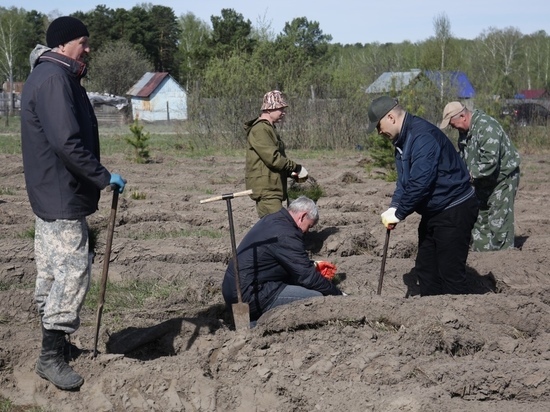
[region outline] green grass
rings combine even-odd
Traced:
[[[188,150],[184,144],[182,147],[182,138],[176,134],[159,134],[151,133],[148,143],[148,148],[150,156],[150,162],[154,163],[157,156],[167,154],[178,157],[200,158],[208,156],[220,155],[235,156],[242,156],[244,153],[243,149],[229,149],[224,146],[217,147],[213,145],[211,147],[192,150]],[[134,148],[125,141],[129,135],[129,131],[126,135],[110,135],[100,137],[101,145],[101,154],[108,156],[123,153],[130,159],[135,159]],[[0,153],[2,151],[0,143]]]
[[[16,193],[14,189],[6,187],[0,187],[0,195],[15,195]]]
[[[0,412],[48,412],[51,410],[41,407],[28,405],[18,406],[14,405],[12,401],[1,396],[0,397]]]
[[[34,279],[30,279],[22,282],[4,281],[0,281],[0,291],[13,290],[26,290],[35,288],[35,284]],[[4,320],[7,319],[6,316],[0,313],[0,323],[4,323]]]
[[[175,231],[160,231],[143,233],[139,232],[131,232],[126,235],[129,238],[135,240],[149,240],[153,239],[157,240],[162,239],[169,239],[187,237],[205,237],[213,239],[223,238],[224,234],[220,231],[210,230],[190,230],[182,229]]]
[[[209,130],[207,134],[197,131],[197,127],[188,122],[180,123],[175,122],[171,124],[162,124],[140,123],[143,127],[143,131],[150,134],[148,145],[152,161],[155,162],[155,157],[164,154],[194,158],[216,155],[236,156],[244,156],[244,133],[237,138],[215,130]],[[550,150],[549,127],[529,126],[527,127],[510,127],[506,129],[521,153],[532,153],[542,150]],[[126,138],[132,136],[129,125],[118,125],[114,126],[100,125],[101,155],[125,154],[130,158],[134,156],[132,146],[127,143]],[[307,140],[308,146],[301,147],[289,143],[292,139],[283,137],[287,145],[288,154],[293,159],[302,159],[307,169],[307,159],[318,158],[330,153],[337,157],[346,153],[345,149],[340,153],[330,150],[308,150],[307,147],[324,147],[323,142],[334,139],[334,137],[326,136],[319,132],[311,141]],[[4,123],[4,119],[0,119],[0,154],[20,154],[20,117],[11,117],[7,127]],[[349,150],[353,150],[357,142],[350,142]],[[457,140],[451,131],[449,136],[452,142]],[[338,134],[338,130],[331,132]],[[369,154],[371,147],[367,147]]]
[[[34,239],[35,235],[35,228],[34,226],[30,228],[29,228],[22,232],[18,234],[18,237],[22,239]]]
[[[4,111],[0,115],[0,130],[4,133],[20,133],[21,121],[20,116],[8,116],[6,119]]]
[[[113,283],[108,281],[106,289],[106,296],[103,309],[104,313],[120,310],[142,309],[147,299],[151,298],[155,300],[163,300],[180,289],[177,285],[169,284],[161,284],[157,281],[141,281],[135,280],[133,281],[126,281]],[[101,283],[96,281],[91,283],[84,305],[87,308],[96,310],[98,301]]]
[[[288,189],[288,197],[292,200],[296,199],[300,196],[305,196],[316,202],[325,194],[321,186],[316,182],[312,182],[306,181],[306,183],[291,185]]]
[[[10,289],[10,286],[13,284],[10,282],[0,281],[0,291],[5,291]]]
[[[145,200],[147,197],[146,193],[138,191],[139,190],[133,190],[130,195],[130,197],[134,200]]]
[[[0,154],[21,154],[21,147],[20,134],[19,133],[15,134],[0,134]]]
[[[549,128],[541,126],[529,126],[527,127],[516,127],[510,130],[510,135],[514,143],[520,152],[525,154],[538,153],[542,150],[549,150],[550,148]]]

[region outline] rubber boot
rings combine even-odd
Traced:
[[[65,362],[64,355],[65,332],[58,330],[48,330],[42,327],[43,336],[41,353],[35,368],[37,374],[41,377],[48,380],[57,387],[63,390],[72,390],[80,387],[85,380],[78,374]]]

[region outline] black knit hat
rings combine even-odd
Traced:
[[[49,25],[46,35],[47,47],[53,48],[78,38],[85,36],[89,37],[89,33],[83,22],[76,18],[68,16],[64,16],[56,19]]]

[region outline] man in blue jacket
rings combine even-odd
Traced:
[[[415,268],[422,296],[444,294],[461,294],[468,293],[465,271],[472,229],[478,215],[478,204],[468,171],[464,163],[445,134],[436,126],[423,119],[408,113],[399,105],[398,101],[388,96],[383,96],[374,100],[368,108],[369,126],[367,132],[371,132],[376,128],[378,133],[390,139],[395,148],[395,160],[398,176],[396,187],[389,208],[381,216],[382,222],[387,229],[394,229],[398,223],[414,212],[422,216],[418,231],[419,240]]]
[[[75,389],[83,385],[83,378],[65,362],[63,349],[66,335],[74,333],[80,325],[80,311],[87,292],[90,280],[89,238],[86,217],[97,210],[101,190],[113,183],[122,192],[126,182],[120,175],[109,172],[100,162],[97,120],[81,80],[86,73],[85,57],[90,51],[87,27],[79,20],[65,15],[56,19],[49,25],[46,35],[47,48],[39,44],[31,54],[31,73],[24,86],[22,94],[21,127],[22,151],[26,188],[35,219],[35,258],[37,270],[35,298],[42,325],[42,350],[36,366],[37,374],[65,391]]]
[[[249,304],[251,321],[255,321],[265,312],[277,306],[289,303],[296,300],[329,295],[342,295],[341,291],[330,281],[324,278],[316,269],[315,262],[310,260],[304,246],[303,235],[316,224],[319,218],[318,208],[313,200],[301,195],[286,208],[265,216],[259,220],[245,236],[239,245],[237,251],[239,274],[243,302]],[[222,287],[222,292],[227,305],[238,303],[233,262],[230,262],[225,274]]]

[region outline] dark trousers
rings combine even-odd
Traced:
[[[422,217],[418,230],[419,241],[415,267],[415,272],[418,278],[421,296],[448,294],[464,294],[469,292],[466,280],[466,263],[470,246],[471,232],[478,213],[478,200],[474,197],[456,206],[429,217]]]

